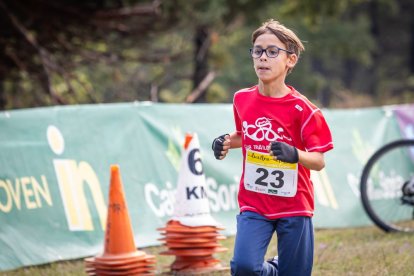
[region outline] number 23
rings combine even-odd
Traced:
[[[272,181],[268,182],[265,181],[269,175],[269,171],[263,168],[257,168],[256,172],[262,175],[257,178],[255,182],[255,184],[264,186],[268,186],[269,183],[273,188],[279,188],[283,187],[284,183],[283,176],[284,178],[284,173],[283,171],[275,170],[270,173],[271,175],[275,176],[276,183]]]

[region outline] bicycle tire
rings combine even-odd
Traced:
[[[414,209],[412,204],[402,204],[401,197],[398,201],[398,189],[402,192],[402,188],[404,181],[412,178],[414,159],[414,139],[401,139],[384,145],[375,152],[369,159],[363,169],[360,182],[361,199],[365,211],[374,224],[386,232],[414,232],[414,224],[413,211]],[[398,160],[391,160],[392,156],[403,156],[408,157],[408,162],[396,166],[398,170],[403,170],[399,166],[404,167],[407,172],[401,179],[398,174],[388,180],[380,178],[383,177],[380,164],[383,162],[394,163],[385,167],[391,175]],[[393,191],[389,195],[387,191],[381,191],[382,187],[387,187]],[[377,183],[381,187],[377,192],[373,186]],[[411,212],[411,219],[406,217]],[[385,202],[385,206],[380,202]],[[378,175],[374,176],[377,171]],[[374,179],[378,180],[375,183]]]

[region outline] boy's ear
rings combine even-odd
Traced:
[[[288,56],[288,60],[287,64],[289,68],[293,68],[296,64],[298,60],[298,58],[296,54],[291,54]]]

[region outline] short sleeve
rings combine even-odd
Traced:
[[[302,127],[302,136],[303,142],[307,151],[312,152],[325,152],[331,150],[333,146],[332,136],[328,125],[321,111],[318,109],[313,112],[307,119]]]
[[[241,134],[242,132],[242,128],[241,121],[239,115],[237,111],[237,109],[234,103],[233,104],[233,109],[235,125],[237,134]]]

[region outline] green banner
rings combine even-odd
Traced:
[[[157,228],[164,226],[172,214],[182,145],[186,131],[198,133],[211,213],[213,217],[225,227],[224,234],[235,234],[235,216],[238,212],[237,197],[238,184],[242,166],[241,150],[234,150],[222,161],[215,160],[210,148],[213,138],[234,129],[232,105],[226,104],[197,104],[187,105],[173,104],[125,103],[117,104],[70,106],[43,108],[9,111],[0,113],[0,270],[8,270],[23,266],[46,263],[54,261],[78,258],[103,252],[103,244],[111,164],[119,164],[137,247],[142,247],[160,244]],[[362,209],[359,197],[359,179],[363,165],[372,153],[384,143],[402,137],[394,110],[413,110],[413,105],[351,110],[323,110],[333,134],[335,149],[326,154],[326,169],[312,175],[315,188],[316,210],[315,227],[345,227],[372,224]]]

